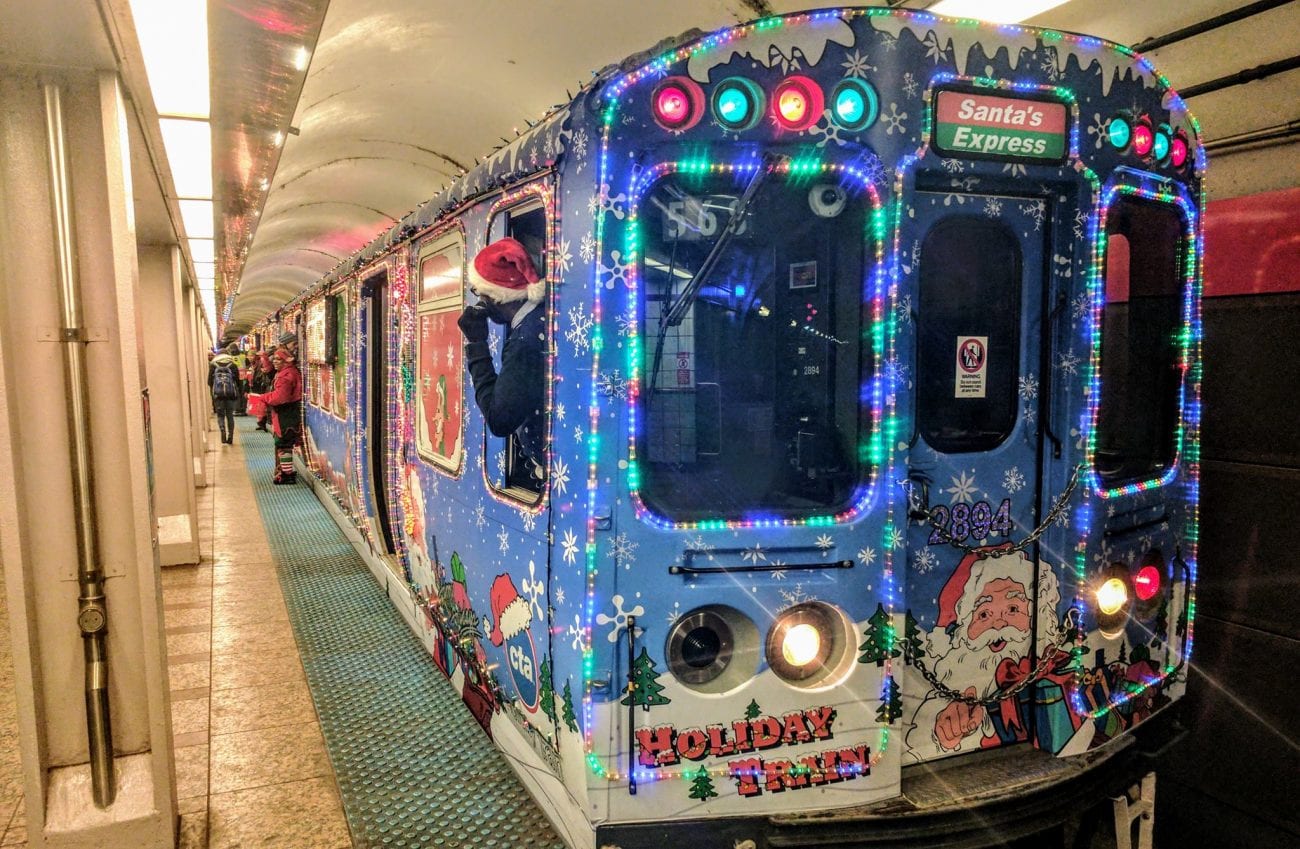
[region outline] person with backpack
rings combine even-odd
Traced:
[[[232,343],[229,350],[214,357],[209,365],[208,382],[213,402],[213,409],[217,416],[223,444],[233,444],[234,428],[234,415],[241,402],[238,368],[231,351],[238,348]]]

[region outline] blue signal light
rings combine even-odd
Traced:
[[[842,80],[834,89],[831,100],[832,108],[832,116],[835,123],[846,130],[857,132],[865,130],[874,124],[879,114],[879,103],[878,96],[873,86],[865,80],[853,76]]]
[[[749,129],[756,125],[761,115],[764,95],[757,85],[750,80],[740,77],[733,77],[722,81],[715,87],[712,99],[712,109],[718,124],[728,131],[737,132]]]
[[[1162,124],[1155,134],[1153,145],[1153,156],[1157,162],[1163,162],[1169,154],[1171,139],[1171,132],[1168,125]]]
[[[1132,131],[1130,123],[1123,117],[1116,115],[1108,122],[1107,133],[1110,144],[1117,150],[1123,150],[1130,142]]]

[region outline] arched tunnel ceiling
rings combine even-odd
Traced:
[[[599,69],[692,28],[709,30],[767,15],[798,11],[818,4],[809,0],[569,0],[556,3],[527,3],[511,0],[332,0],[320,19],[322,0],[262,0],[257,7],[279,2],[281,26],[284,16],[301,18],[294,32],[320,32],[260,215],[234,216],[222,199],[228,235],[233,222],[250,222],[251,243],[245,258],[234,257],[223,267],[242,274],[222,282],[227,292],[237,287],[224,336],[238,335],[308,287],[507,138],[574,92]],[[1149,54],[1180,88],[1288,55],[1288,40],[1269,37],[1284,14],[1283,26],[1295,30],[1297,3],[1280,10]],[[1227,0],[1185,0],[1177,4],[1133,4],[1123,0],[1075,0],[1029,22],[1091,33],[1128,44],[1166,33],[1237,7]],[[1229,132],[1271,123],[1262,117],[1236,122]],[[1201,100],[1191,105],[1214,136]],[[221,63],[222,33],[214,32],[214,57]],[[931,3],[924,0],[891,4],[923,9]],[[260,20],[256,12],[239,10],[240,21]],[[253,4],[248,0],[227,0],[224,9]],[[1294,75],[1275,81],[1293,91]],[[226,239],[235,248],[245,241]]]

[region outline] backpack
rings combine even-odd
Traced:
[[[212,390],[213,398],[223,400],[236,399],[239,394],[232,367],[219,366],[215,369]]]

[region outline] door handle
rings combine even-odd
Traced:
[[[929,487],[931,480],[928,475],[915,471],[909,471],[908,477],[904,483],[907,500],[908,516],[911,520],[923,522],[929,520],[930,516],[929,503]]]

